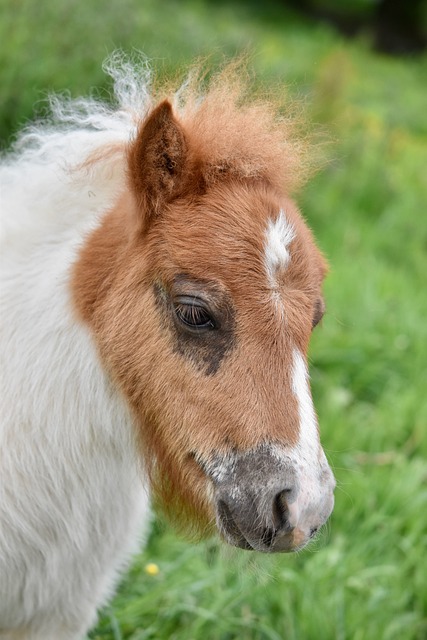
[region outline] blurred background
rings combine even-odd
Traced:
[[[182,69],[196,57],[209,55],[213,62],[247,51],[258,83],[282,85],[303,104],[312,127],[327,141],[322,168],[296,198],[332,268],[325,289],[328,310],[321,327],[315,331],[310,352],[313,393],[319,416],[324,447],[338,480],[335,511],[327,528],[310,548],[295,556],[269,557],[227,550],[216,540],[197,545],[180,540],[166,524],[156,519],[147,549],[137,558],[110,607],[103,611],[90,639],[259,640],[425,640],[427,636],[427,58],[427,9],[425,0],[215,0],[111,0],[107,3],[84,0],[0,0],[0,133],[2,149],[9,147],[17,130],[46,110],[45,98],[50,91],[68,92],[73,96],[94,94],[108,100],[111,86],[100,67],[109,53],[116,49],[144,52],[160,77]]]

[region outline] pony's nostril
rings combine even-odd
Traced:
[[[274,496],[272,508],[273,512],[273,521],[276,529],[283,529],[289,527],[288,517],[289,513],[288,502],[288,498],[290,491],[289,489],[284,489],[278,493]]]

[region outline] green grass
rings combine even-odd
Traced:
[[[217,541],[195,546],[178,539],[170,529],[156,522],[147,546],[123,582],[115,599],[90,635],[93,640],[171,639],[176,640],[424,640],[427,636],[427,246],[427,89],[427,58],[393,60],[373,54],[364,41],[347,42],[323,25],[305,22],[282,8],[282,3],[112,0],[106,4],[73,0],[43,3],[32,0],[0,0],[0,83],[2,94],[0,129],[5,146],[21,124],[32,117],[34,107],[48,90],[68,90],[74,95],[108,87],[101,71],[101,61],[115,48],[143,50],[162,73],[175,70],[199,55],[213,54],[214,59],[250,48],[253,52],[253,64],[262,82],[286,81],[292,91],[305,101],[309,113],[331,139],[326,166],[303,191],[298,201],[332,267],[326,289],[328,313],[313,338],[311,353],[313,390],[322,428],[322,439],[338,480],[334,516],[316,544],[298,555],[266,557],[224,549]],[[158,564],[160,573],[153,577],[144,570],[148,561]]]

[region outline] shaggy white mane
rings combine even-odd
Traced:
[[[46,163],[56,159],[66,151],[66,157],[69,158],[69,149],[80,148],[79,159],[84,160],[87,148],[81,147],[84,135],[91,151],[104,143],[127,141],[138,120],[145,116],[151,105],[151,71],[146,60],[135,64],[120,53],[115,53],[103,64],[103,70],[114,80],[113,101],[111,105],[91,97],[73,99],[65,95],[53,95],[49,97],[50,115],[46,120],[30,125],[19,136],[13,147],[12,154],[2,162],[31,162]],[[73,144],[76,134],[82,136],[78,141],[81,145]]]
[[[25,230],[46,229],[46,224],[55,226],[55,231],[84,222],[106,209],[122,186],[125,178],[125,160],[123,151],[136,132],[138,121],[145,117],[152,104],[151,90],[151,71],[146,61],[133,62],[120,53],[115,53],[104,63],[104,69],[114,80],[114,100],[108,104],[92,97],[75,99],[62,95],[54,95],[49,98],[50,116],[44,120],[31,125],[21,132],[11,150],[0,159],[1,206],[2,212],[1,236],[2,240]],[[86,162],[93,158],[100,158],[102,162]]]

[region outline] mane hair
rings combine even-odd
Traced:
[[[211,74],[207,63],[199,62],[194,65],[185,79],[161,82],[155,77],[146,59],[142,55],[134,60],[117,51],[104,62],[104,70],[113,80],[113,95],[109,103],[94,97],[74,99],[66,95],[52,95],[49,99],[49,116],[23,130],[14,143],[11,152],[1,162],[3,173],[19,162],[21,171],[25,164],[34,165],[58,164],[58,159],[64,171],[83,169],[102,172],[104,176],[108,170],[125,169],[126,156],[123,152],[135,138],[139,128],[161,100],[170,100],[176,116],[191,139],[195,152],[205,165],[205,180],[214,182],[223,171],[231,172],[244,178],[265,179],[287,193],[291,193],[305,181],[312,169],[307,136],[301,135],[303,121],[292,114],[296,107],[280,90],[257,91],[251,79],[245,58],[228,62]]]
[[[225,65],[207,79],[202,66],[195,67],[186,81],[174,95],[173,106],[187,133],[191,138],[196,154],[210,170],[205,171],[205,178],[213,181],[226,170],[247,179],[265,179],[287,193],[293,192],[306,178],[309,172],[307,136],[302,135],[302,121],[293,116],[294,106],[283,91],[271,89],[268,93],[256,88],[253,84],[244,59],[239,59]]]

